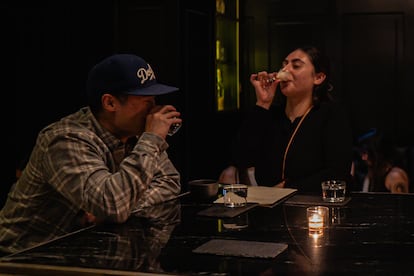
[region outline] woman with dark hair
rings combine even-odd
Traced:
[[[255,90],[257,102],[244,121],[236,138],[233,161],[229,168],[237,168],[239,172],[248,170],[250,176],[249,181],[258,185],[296,188],[300,192],[321,194],[321,181],[329,179],[342,179],[347,181],[352,180],[350,176],[352,161],[352,133],[346,114],[339,104],[334,102],[330,94],[332,87],[330,83],[330,67],[328,58],[321,53],[317,48],[311,46],[294,49],[283,62],[281,71],[269,73],[265,71],[251,74],[250,81]],[[220,177],[221,182],[231,182],[235,180],[227,179],[227,168]]]
[[[360,156],[360,161],[356,162],[355,181],[361,188],[360,190],[364,192],[380,192],[403,193],[409,193],[409,177],[402,164],[400,161],[401,158],[392,144],[388,142],[383,133],[374,128],[359,137],[356,144],[358,152]]]

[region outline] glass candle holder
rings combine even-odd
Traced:
[[[307,208],[307,217],[309,233],[310,236],[319,236],[323,235],[323,231],[325,227],[327,227],[328,223],[329,213],[329,208],[324,206],[313,206]]]

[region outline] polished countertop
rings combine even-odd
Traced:
[[[213,203],[197,203],[189,196],[137,212],[127,223],[116,225],[99,225],[90,227],[28,250],[0,258],[0,272],[12,274],[35,274],[58,273],[62,275],[83,275],[137,275],[137,272],[161,274],[192,275],[306,275],[354,274],[361,275],[413,275],[412,263],[414,248],[414,194],[352,193],[345,204],[328,204],[329,212],[329,223],[320,236],[310,236],[306,214],[306,208],[314,205],[328,205],[318,201],[319,197],[301,197],[298,193],[272,207],[255,206],[237,216],[230,218],[200,215],[200,211],[210,208]],[[192,252],[210,240],[261,242],[268,244],[287,245],[287,249],[272,257],[260,256],[262,250],[253,246],[248,255],[238,254],[227,256]]]

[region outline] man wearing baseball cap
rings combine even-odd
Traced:
[[[11,189],[6,202],[0,213],[0,250],[3,254],[12,253],[71,232],[92,222],[124,223],[135,210],[163,202],[177,196],[180,191],[180,175],[168,157],[166,150],[168,146],[166,139],[170,127],[175,124],[181,124],[180,113],[171,105],[159,106],[155,105],[155,96],[170,93],[179,89],[158,83],[152,68],[147,62],[138,56],[127,54],[115,54],[95,65],[89,72],[86,89],[88,105],[41,130],[23,173]]]

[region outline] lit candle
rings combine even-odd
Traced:
[[[311,207],[307,208],[307,215],[308,221],[309,235],[312,236],[319,236],[323,234],[323,232],[324,224],[328,222],[326,221],[325,220],[325,216],[327,211],[327,207],[319,206],[314,206],[316,207]]]
[[[309,229],[312,230],[321,230],[323,227],[324,222],[323,221],[323,217],[319,214],[312,214],[309,218]]]

